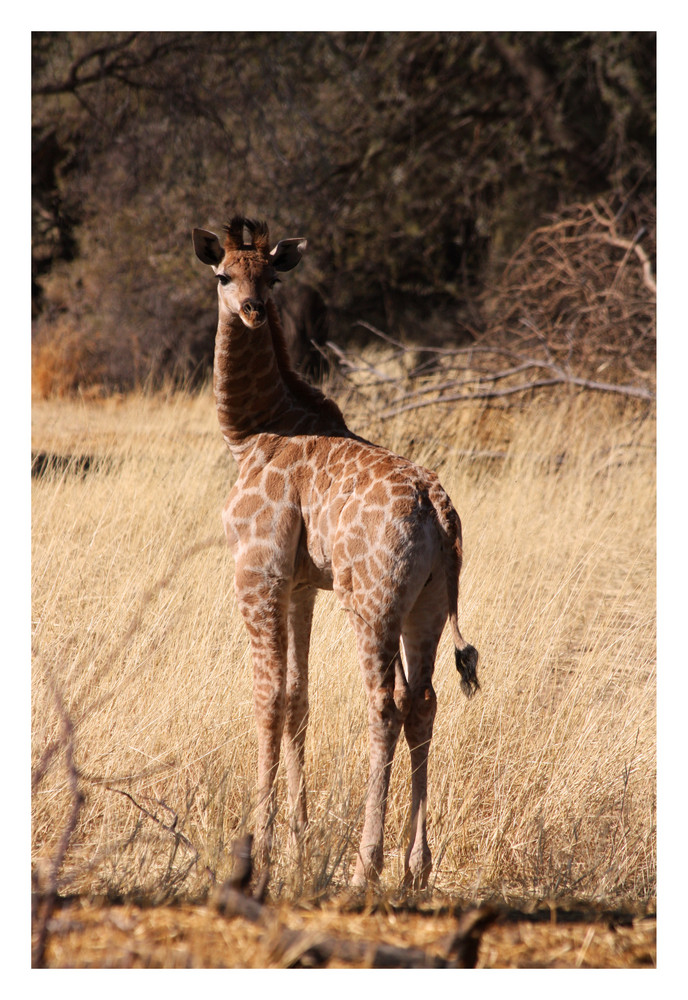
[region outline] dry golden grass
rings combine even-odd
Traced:
[[[588,395],[533,398],[519,408],[426,409],[382,425],[343,401],[351,427],[438,471],[463,520],[466,555],[460,604],[461,631],[480,651],[481,692],[470,702],[461,696],[448,637],[441,643],[435,675],[439,706],[430,764],[430,837],[436,865],[431,890],[460,899],[563,899],[647,903],[655,894],[655,424],[648,405]],[[33,762],[37,768],[51,745],[62,745],[64,712],[72,722],[74,758],[85,800],[58,883],[61,892],[131,893],[151,899],[199,896],[230,871],[229,844],[250,823],[256,763],[248,640],[233,599],[233,563],[225,547],[219,514],[236,471],[217,428],[211,395],[207,392],[103,401],[38,401],[33,406],[33,449],[63,456],[91,456],[90,467],[55,467],[33,481]],[[282,778],[272,893],[290,899],[330,895],[347,884],[360,828],[367,772],[366,712],[352,634],[331,593],[318,597],[312,646],[311,707],[307,760],[311,829],[302,865],[290,854]],[[72,797],[64,747],[51,758],[33,794],[33,853],[37,872],[45,873],[67,819]],[[393,890],[400,880],[410,795],[408,753],[399,742],[387,822],[385,888]]]

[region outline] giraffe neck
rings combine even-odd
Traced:
[[[232,453],[238,458],[256,435],[274,430],[282,423],[293,406],[293,401],[281,375],[273,346],[270,324],[266,321],[261,328],[254,330],[247,328],[237,315],[228,318],[220,315],[215,343],[213,383],[217,414],[222,434]]]
[[[285,436],[308,435],[352,436],[336,403],[306,381],[292,368],[276,308],[269,298],[266,304],[268,319],[259,330],[249,330],[237,316],[220,317],[216,336],[213,379],[217,413],[222,434],[237,462],[249,450],[256,436],[267,433]]]

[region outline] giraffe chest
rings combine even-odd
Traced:
[[[256,450],[256,455],[241,467],[239,476],[229,495],[222,516],[226,537],[236,559],[249,560],[253,566],[275,576],[308,582],[325,589],[331,589],[332,583],[328,570],[329,562],[328,546],[318,542],[311,514],[309,485],[313,475],[301,449],[288,445],[273,456],[266,449]],[[315,539],[313,559],[309,551]]]

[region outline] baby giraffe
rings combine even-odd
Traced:
[[[436,475],[350,432],[338,407],[292,370],[271,291],[279,273],[296,267],[307,245],[303,238],[281,240],[271,249],[267,225],[237,215],[225,228],[224,237],[195,228],[192,239],[198,259],[211,267],[217,279],[219,315],[214,358],[214,393],[221,432],[238,465],[238,477],[223,511],[224,532],[235,554],[236,597],[250,636],[253,670],[253,692],[258,741],[257,865],[268,868],[275,808],[275,779],[281,747],[284,753],[292,827],[297,837],[307,825],[304,748],[308,716],[308,657],[316,589],[334,589],[352,624],[368,704],[369,778],[362,835],[353,880],[355,887],[378,881],[383,865],[383,832],[391,766],[402,727],[410,750],[412,771],[411,832],[405,859],[405,885],[425,888],[432,866],[426,831],[428,755],[437,706],[432,681],[437,645],[448,617],[463,691],[469,698],[478,687],[476,650],[462,638],[457,621],[458,584],[462,558],[460,519]]]

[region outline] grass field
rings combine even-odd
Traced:
[[[430,761],[430,840],[435,860],[430,894],[470,902],[582,899],[607,905],[651,905],[656,892],[655,557],[655,423],[650,407],[604,395],[538,396],[505,409],[476,404],[420,410],[383,423],[352,398],[339,397],[351,428],[438,471],[462,518],[466,553],[460,600],[461,632],[479,649],[481,692],[469,703],[460,691],[448,635],[442,640],[434,678],[439,704]],[[33,862],[39,879],[47,877],[78,789],[85,799],[57,882],[60,893],[132,895],[148,900],[197,899],[231,871],[230,842],[251,825],[256,762],[248,639],[233,599],[233,564],[224,542],[219,514],[236,471],[217,428],[211,394],[136,395],[99,402],[68,400],[35,402],[31,448],[45,457],[32,486],[33,762],[37,779],[32,800]],[[348,884],[360,831],[367,773],[366,711],[351,631],[332,594],[321,594],[316,605],[311,661],[311,710],[306,760],[311,828],[301,867],[290,854],[282,776],[272,896],[291,901],[333,897]],[[410,794],[408,751],[401,740],[392,776],[383,888],[393,892],[401,879]]]

